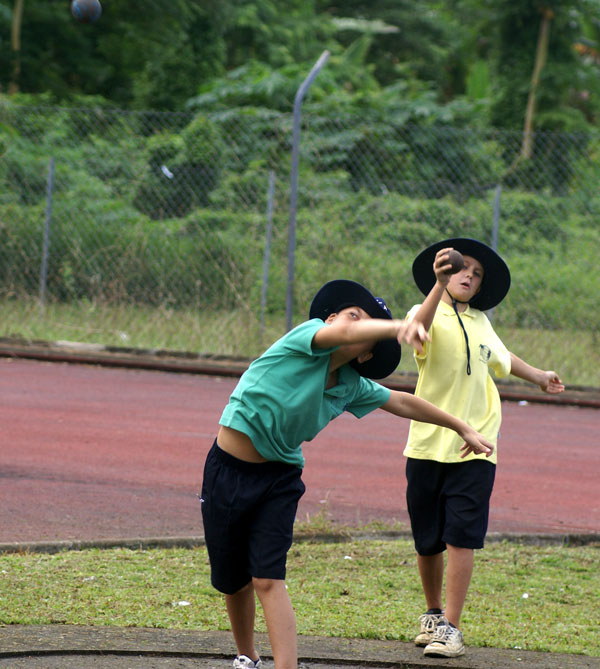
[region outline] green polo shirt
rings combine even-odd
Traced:
[[[467,375],[466,341],[453,307],[440,301],[429,333],[431,340],[425,344],[423,354],[415,354],[419,374],[415,394],[429,401],[445,411],[462,419],[496,445],[501,422],[501,402],[495,383],[488,370],[492,369],[497,377],[509,376],[511,369],[510,354],[494,330],[485,313],[469,306],[460,315],[468,335],[471,361],[471,374]],[[411,421],[408,441],[404,453],[407,457],[435,460],[441,462],[456,462],[476,458],[485,459],[485,455],[470,455],[463,459],[460,456],[460,448],[464,442],[453,430],[426,423]],[[413,318],[420,305],[416,305],[408,314],[408,318]],[[497,449],[487,460],[496,463]]]
[[[390,390],[373,381],[361,376],[347,364],[338,369],[338,384],[326,390],[331,353],[337,348],[319,349],[312,346],[313,337],[320,328],[328,326],[320,319],[312,319],[296,327],[277,341],[249,366],[234,390],[220,420],[220,424],[240,431],[249,436],[258,452],[267,460],[283,462],[301,467],[305,465],[301,446],[304,441],[310,441],[334,418],[347,411],[359,418],[386,403],[390,396]]]

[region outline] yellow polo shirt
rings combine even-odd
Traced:
[[[470,351],[471,375],[467,374],[466,344],[464,335],[452,306],[440,301],[429,333],[432,341],[426,342],[423,354],[415,354],[419,374],[415,394],[429,401],[438,407],[464,420],[496,446],[501,420],[501,403],[497,388],[489,372],[490,367],[498,378],[509,376],[511,368],[510,354],[494,331],[488,318],[483,312],[469,306],[460,315],[468,335]],[[426,423],[411,421],[408,441],[403,454],[407,457],[453,463],[476,458],[485,459],[485,455],[470,455],[463,459],[460,456],[460,448],[464,442],[453,430]],[[413,318],[420,305],[415,305],[406,317]],[[497,463],[497,450],[486,460]]]

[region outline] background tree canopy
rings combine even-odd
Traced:
[[[551,349],[567,323],[583,339],[569,347],[577,353],[570,373],[582,383],[597,384],[597,271],[600,153],[600,0],[371,0],[147,0],[143,3],[104,0],[102,17],[94,26],[75,23],[66,0],[0,0],[0,303],[22,308],[15,327],[5,323],[1,332],[65,339],[123,344],[122,332],[133,346],[168,348],[172,343],[223,354],[222,329],[210,322],[210,314],[236,322],[228,352],[247,355],[262,350],[256,314],[264,290],[265,212],[267,201],[273,204],[268,298],[261,313],[277,327],[286,298],[292,108],[298,87],[326,48],[331,56],[311,87],[303,106],[294,305],[298,315],[322,280],[346,275],[374,286],[402,310],[419,299],[409,270],[416,251],[438,238],[466,235],[496,240],[514,275],[513,289],[495,317],[495,326],[520,332],[539,351],[540,332]],[[67,309],[80,309],[75,330],[64,323]],[[41,313],[37,299],[41,284],[52,311]],[[43,244],[51,191],[51,244]],[[144,327],[134,322],[131,307],[147,317]],[[381,249],[393,249],[393,264]],[[202,337],[190,344],[190,330]]]
[[[331,109],[342,103],[346,111],[360,111],[366,107],[393,110],[416,100],[427,108],[448,106],[461,109],[469,122],[516,130],[522,129],[531,93],[536,129],[577,131],[598,124],[600,105],[600,0],[344,0],[170,0],[146,0],[142,5],[124,0],[103,0],[103,15],[96,25],[78,25],[69,13],[68,0],[0,0],[0,91],[44,95],[45,103],[81,104],[81,96],[99,96],[112,106],[127,109],[183,110],[190,104],[203,107],[250,105],[288,111],[298,86],[325,48],[333,54],[326,70],[311,91],[311,101],[329,102]],[[546,21],[547,41],[540,38]],[[534,84],[536,63],[541,68]]]

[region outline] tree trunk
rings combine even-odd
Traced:
[[[550,22],[554,15],[553,10],[546,8],[542,10],[543,14],[540,27],[536,52],[536,56],[526,110],[524,130],[520,158],[525,159],[531,158],[533,147],[533,119],[535,111],[535,97],[536,91],[539,81],[540,74],[546,62],[548,50]]]
[[[21,68],[21,27],[24,4],[24,0],[15,0],[11,29],[11,47],[13,66],[11,79],[8,90],[9,95],[19,92],[19,83]]]

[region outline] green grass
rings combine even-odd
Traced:
[[[285,331],[284,317],[268,320],[262,334],[258,315],[246,310],[215,312],[205,310],[201,312],[135,305],[110,306],[105,304],[86,301],[66,304],[49,304],[41,311],[37,302],[33,300],[5,301],[0,301],[2,317],[0,337],[14,337],[29,340],[56,341],[71,341],[112,346],[249,357],[256,357]]]
[[[165,307],[152,308],[136,305],[110,306],[85,300],[69,304],[48,304],[42,313],[36,300],[0,300],[2,319],[0,337],[15,337],[33,340],[54,341],[65,340],[114,346],[213,354],[249,358],[258,356],[285,331],[285,315],[269,315],[261,331],[260,314],[244,309],[222,312],[176,310]],[[508,348],[534,366],[556,370],[567,386],[600,387],[600,348],[597,334],[590,331],[522,330],[498,328],[498,333]],[[416,373],[416,367],[411,352],[406,347],[398,371]]]
[[[25,553],[0,555],[0,624],[44,624],[103,625],[228,630],[229,625],[221,595],[210,587],[206,550],[202,547],[193,549],[109,550],[92,549],[51,554]],[[535,546],[504,542],[491,544],[477,553],[474,575],[461,625],[470,646],[487,646],[600,656],[600,638],[594,613],[600,608],[597,568],[600,544],[577,547],[557,545]],[[346,540],[336,543],[296,541],[289,552],[287,585],[296,611],[299,634],[411,641],[423,606],[412,542],[404,539],[387,540]],[[256,629],[265,632],[264,621],[259,611]]]
[[[499,327],[496,331],[508,349],[532,365],[545,369],[553,369],[558,373],[566,386],[600,387],[600,341],[597,333],[591,331],[543,330],[535,330],[525,329],[515,330]]]

